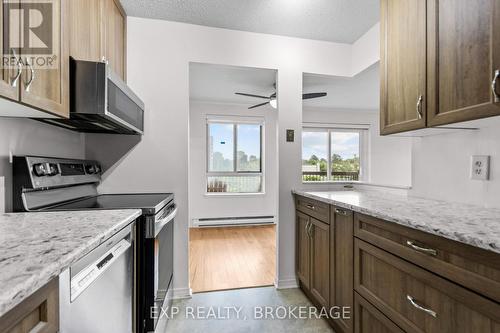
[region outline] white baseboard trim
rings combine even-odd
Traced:
[[[275,287],[278,289],[287,289],[298,288],[298,282],[296,278],[292,278],[288,279],[284,279],[278,280],[275,282]]]
[[[173,294],[172,299],[187,299],[192,297],[192,289],[190,288],[176,288],[178,289],[173,289]]]

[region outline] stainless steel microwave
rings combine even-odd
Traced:
[[[41,119],[41,121],[69,129],[82,132],[101,133],[132,134],[142,135],[144,131],[144,103],[110,67],[108,63],[77,60],[71,58],[70,63],[70,119]]]

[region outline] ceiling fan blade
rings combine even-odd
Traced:
[[[264,96],[251,94],[243,93],[236,92],[235,94],[238,95],[250,97],[254,97],[258,98],[269,99],[269,96]]]
[[[328,96],[326,92],[322,92],[320,93],[309,93],[303,94],[303,100],[316,98]]]
[[[261,103],[250,107],[247,109],[251,109],[266,105],[267,104],[269,104],[269,102],[264,102],[266,103]]]

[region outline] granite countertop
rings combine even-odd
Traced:
[[[125,210],[105,210],[58,212],[44,212],[0,214],[0,317],[7,312],[87,253],[124,227],[130,223],[141,214],[141,210],[135,209]]]
[[[500,253],[500,208],[485,208],[481,206],[412,197],[391,193],[386,193],[380,190],[348,190],[321,192],[294,190],[293,192],[300,195],[379,218],[402,225],[484,249]]]

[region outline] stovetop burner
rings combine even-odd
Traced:
[[[173,200],[173,194],[169,193],[136,193],[132,194],[104,194],[81,199],[58,205],[52,206],[49,208],[44,209],[45,211],[64,210],[76,210],[99,209],[142,209],[144,214],[155,214],[169,202]]]

